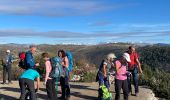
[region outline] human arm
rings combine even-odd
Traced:
[[[69,64],[68,59],[66,56],[62,62],[62,66],[66,68],[67,68]]]
[[[115,63],[113,61],[111,64],[111,67],[115,68]]]
[[[138,65],[138,69],[141,74],[143,73],[141,66],[141,64],[139,60],[140,59],[136,59],[137,65]]]
[[[137,63],[138,69],[141,74],[143,73],[141,66],[141,64],[139,60],[138,54],[136,52],[135,55],[135,62]]]
[[[117,61],[115,63],[116,70],[116,74],[119,74],[121,70],[121,63]]]
[[[51,71],[52,66],[51,65],[50,61],[46,61],[45,63],[46,73],[45,78],[45,82],[44,82],[46,85],[47,80],[49,77],[49,75]]]
[[[107,77],[106,68],[107,65],[105,64],[103,64],[103,72],[105,79]]]

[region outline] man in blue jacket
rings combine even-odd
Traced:
[[[35,64],[35,60],[33,56],[34,53],[35,55],[36,49],[37,49],[35,45],[30,45],[29,49],[30,47],[30,49],[27,53],[26,51],[26,55],[25,62],[28,70],[30,68],[35,68],[35,66],[39,66],[39,63]]]

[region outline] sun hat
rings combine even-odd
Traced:
[[[112,59],[116,58],[115,54],[113,53],[109,53],[107,56],[107,58],[110,58],[108,59],[112,58]]]
[[[127,62],[131,62],[130,57],[131,56],[127,53],[124,53],[123,56],[127,61]]]
[[[8,53],[10,53],[10,50],[5,51]]]

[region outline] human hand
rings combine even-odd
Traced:
[[[141,69],[139,70],[140,74],[143,74],[143,71]]]
[[[107,76],[108,75],[104,74],[104,78],[107,78]]]
[[[62,67],[64,64],[64,62],[61,62]]]
[[[40,64],[38,63],[36,63],[35,66],[40,66]]]
[[[126,75],[129,76],[133,75],[132,74],[131,72],[127,71]]]

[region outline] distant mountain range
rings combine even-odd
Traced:
[[[108,44],[100,43],[102,44],[90,45],[84,45],[69,44],[52,45],[46,44],[36,45],[38,46],[38,50],[37,54],[39,54],[43,52],[47,52],[51,54],[50,55],[54,56],[57,55],[57,51],[61,49],[68,50],[72,52],[75,60],[76,62],[83,59],[88,62],[96,65],[96,68],[100,63],[102,59],[104,59],[107,54],[112,52],[115,53],[118,58],[122,55],[122,53],[126,51],[130,45],[136,45],[136,49],[139,53],[140,54],[140,58],[143,59],[143,63],[147,63],[147,64],[152,66],[153,67],[158,67],[165,70],[170,71],[169,65],[170,65],[169,61],[170,57],[170,44],[166,44],[160,43],[156,44],[140,43],[130,44],[132,43],[106,43]],[[19,52],[28,50],[29,44],[15,44],[11,43],[9,44],[0,44],[0,57],[3,57],[4,53],[5,55],[5,50],[10,49],[15,56],[19,56],[18,55]]]
[[[162,46],[170,46],[170,44],[159,43],[155,45]]]
[[[91,43],[76,43],[64,42],[66,43],[54,44],[36,44],[39,45],[94,45],[109,44],[132,44],[140,46],[154,45],[161,46],[170,46],[170,44],[166,43],[151,43],[137,42],[105,42],[95,43],[97,44],[93,43],[95,44]],[[13,46],[18,46],[27,47],[31,44],[19,44],[13,43],[9,43],[7,44],[0,44],[0,45]]]

